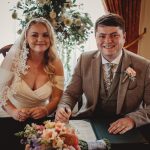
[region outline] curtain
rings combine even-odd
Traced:
[[[125,22],[127,36],[126,39],[125,47],[126,46],[139,37],[139,24],[140,18],[141,4],[141,0],[104,0],[105,6],[108,11],[108,12],[115,13],[120,15],[124,18]],[[129,47],[128,46],[128,50],[133,52],[136,53],[137,53],[138,49],[138,42],[137,42]]]

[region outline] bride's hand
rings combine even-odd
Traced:
[[[28,117],[29,119],[28,109],[23,108],[21,109],[17,109],[17,108],[13,110],[11,114],[12,117],[16,120],[21,121],[25,121]]]
[[[47,106],[38,106],[40,107],[35,107],[30,109],[30,117],[34,119],[38,119],[44,117],[48,115],[48,111],[46,107]]]
[[[25,145],[25,150],[30,150],[30,145],[28,144]]]

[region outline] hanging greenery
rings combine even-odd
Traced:
[[[49,20],[54,28],[55,31],[57,36],[58,42],[58,48],[60,56],[63,61],[64,66],[66,71],[68,75],[67,75],[69,78],[70,74],[70,63],[71,55],[72,51],[76,50],[76,48],[83,50],[85,41],[87,41],[89,35],[92,31],[91,28],[93,24],[88,14],[83,12],[81,8],[82,8],[83,4],[78,5],[76,4],[76,0],[19,0],[15,6],[10,10],[14,13],[12,13],[12,18],[18,20],[20,24],[20,28],[17,33],[21,33],[22,30],[25,26],[27,22],[31,19],[35,17],[43,17]]]

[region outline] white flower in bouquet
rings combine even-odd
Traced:
[[[81,19],[75,19],[75,21],[74,22],[76,26],[81,26],[81,22],[82,24]]]
[[[43,5],[47,4],[52,0],[36,0],[37,3],[41,5]]]
[[[67,26],[72,26],[70,25],[74,22],[69,18],[65,18],[64,20],[64,24]]]

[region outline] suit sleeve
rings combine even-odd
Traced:
[[[134,120],[135,122],[136,127],[150,123],[150,62],[149,64],[146,71],[144,83],[144,88],[142,103],[141,107],[135,111],[128,114],[126,115],[128,116]]]
[[[77,64],[74,70],[74,72],[72,76],[72,78],[70,82],[66,88],[66,90],[64,92],[60,102],[58,106],[58,108],[63,107],[68,107],[72,109],[74,108],[75,104],[79,101],[81,97],[83,92],[82,85],[82,74],[81,67],[82,59],[82,55],[81,55],[77,62]]]

